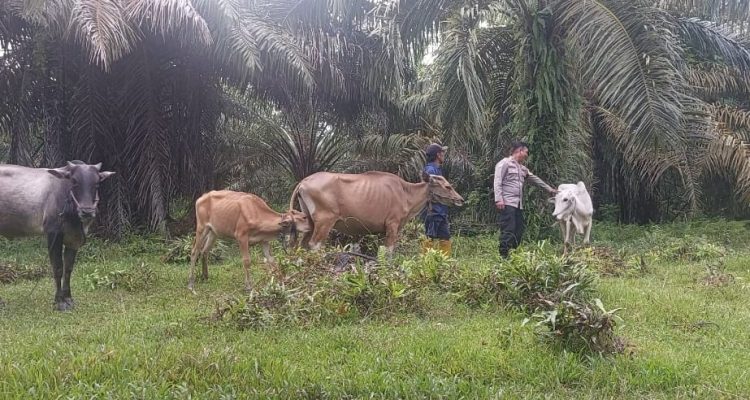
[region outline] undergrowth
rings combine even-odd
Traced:
[[[216,307],[209,320],[227,322],[241,329],[263,329],[280,326],[304,326],[323,323],[337,324],[365,319],[386,320],[405,315],[424,315],[429,306],[424,300],[434,298],[433,293],[439,293],[467,306],[487,309],[508,307],[531,315],[538,313],[558,313],[562,316],[550,326],[550,332],[575,332],[587,346],[581,346],[566,335],[559,336],[566,348],[604,353],[615,352],[615,340],[603,340],[608,335],[614,338],[615,320],[602,323],[599,308],[589,307],[590,299],[595,290],[595,275],[583,259],[560,256],[554,247],[544,242],[514,253],[511,258],[501,263],[480,268],[460,264],[438,251],[430,250],[421,255],[390,261],[380,252],[376,262],[354,259],[343,269],[322,253],[299,250],[278,258],[277,276],[262,283],[245,296],[223,296],[216,300]],[[574,311],[577,317],[562,318]]]
[[[111,289],[121,288],[131,292],[145,290],[151,287],[157,279],[156,274],[152,268],[144,263],[140,263],[129,269],[121,269],[104,272],[100,272],[98,268],[85,276],[85,280],[92,289],[102,288]]]

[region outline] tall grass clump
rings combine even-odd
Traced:
[[[342,268],[341,257],[327,256],[323,253],[298,250],[277,258],[278,278],[271,279],[255,288],[246,296],[241,298],[233,297],[219,299],[212,320],[230,320],[240,328],[260,329],[273,326],[306,325],[321,323],[339,323],[364,319],[386,319],[398,315],[420,313],[423,309],[420,293],[440,275],[438,271],[441,261],[427,258],[419,262],[415,261],[406,262],[408,269],[388,262],[381,249],[378,261],[366,261],[352,257],[349,263]]]
[[[502,277],[507,285],[507,300],[509,305],[528,312],[533,312],[546,307],[550,303],[554,304],[564,301],[580,301],[588,299],[593,292],[595,276],[584,262],[576,258],[560,256],[548,242],[541,242],[533,246],[528,247],[523,251],[516,251],[512,253],[508,260],[501,265]]]
[[[85,276],[85,279],[91,289],[103,288],[113,290],[120,288],[133,292],[146,290],[153,286],[157,279],[157,276],[153,268],[145,263],[141,263],[129,268],[110,271],[99,271],[98,268]]]
[[[562,301],[558,303],[548,302],[548,309],[533,314],[531,318],[538,321],[536,326],[542,328],[538,332],[543,338],[569,351],[606,354],[623,352],[626,342],[615,334],[615,328],[621,318],[615,314],[621,309],[606,310],[601,300],[597,298],[592,301]],[[524,323],[531,320],[527,318]]]
[[[531,316],[524,321],[536,320],[539,334],[545,341],[549,341],[567,351],[584,352],[603,354],[618,353],[624,349],[624,341],[615,334],[615,329],[620,318],[615,314],[620,309],[606,310],[599,299],[591,299],[595,294],[595,275],[589,262],[596,259],[577,256],[563,258],[548,242],[540,242],[521,251],[514,251],[510,258],[502,264],[502,279],[506,282],[507,294],[507,305],[522,311]]]

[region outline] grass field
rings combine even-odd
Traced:
[[[470,306],[443,290],[425,290],[421,295],[419,312],[396,311],[371,317],[364,315],[339,321],[287,323],[260,329],[241,329],[229,320],[213,321],[209,318],[226,296],[243,299],[243,274],[237,250],[228,242],[223,260],[211,266],[209,281],[196,283],[196,295],[186,290],[187,264],[162,262],[170,244],[155,239],[133,238],[117,244],[95,241],[85,246],[73,275],[74,312],[62,313],[52,310],[53,289],[51,279],[20,279],[0,285],[0,297],[5,303],[0,310],[0,399],[94,398],[143,399],[166,398],[509,398],[750,398],[750,233],[743,222],[705,221],[649,227],[595,225],[592,234],[597,255],[588,266],[596,273],[594,297],[600,298],[607,309],[622,308],[616,334],[625,339],[625,351],[610,355],[573,351],[541,339],[534,323],[522,323],[530,314],[495,302]],[[468,269],[501,269],[494,236],[456,238],[453,265]],[[42,240],[0,241],[0,265],[29,271],[46,264],[46,248]],[[256,262],[255,271],[258,286],[267,280]]]

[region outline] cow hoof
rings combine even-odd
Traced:
[[[64,300],[66,301],[57,302],[55,306],[55,310],[58,311],[70,311],[74,308],[74,304],[72,300]]]
[[[244,292],[247,293],[251,293],[253,289],[252,286],[245,286],[244,288]]]

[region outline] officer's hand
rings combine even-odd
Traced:
[[[505,205],[503,201],[504,200],[500,200],[495,203],[497,209],[502,210],[504,209]]]

